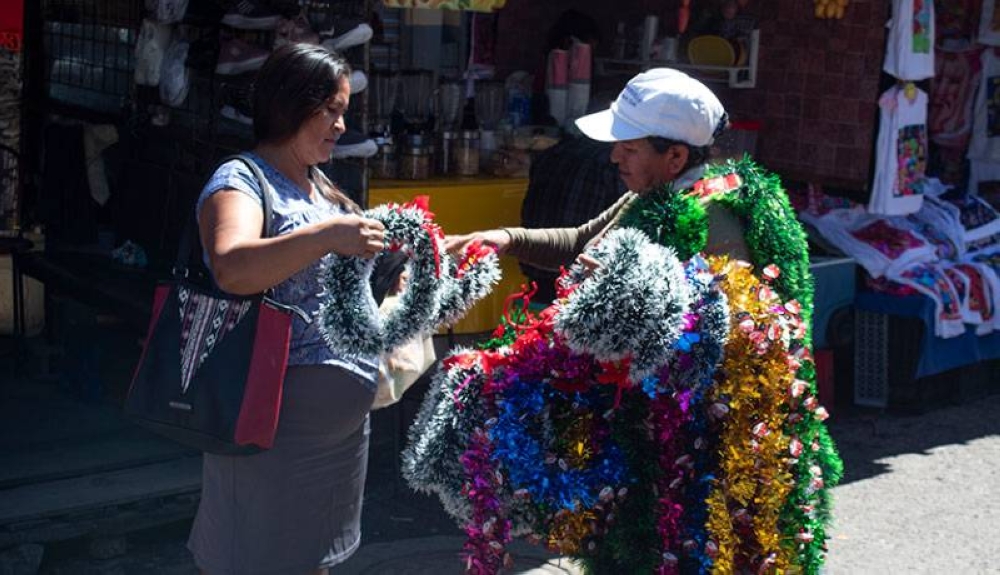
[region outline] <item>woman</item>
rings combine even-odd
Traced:
[[[188,544],[201,571],[211,574],[289,574],[326,573],[328,568],[347,559],[359,546],[361,505],[367,467],[368,415],[375,394],[378,357],[352,358],[336,355],[324,343],[316,325],[295,317],[277,435],[272,449],[252,456],[205,455],[201,503]],[[242,161],[227,161],[216,170],[198,199],[198,224],[207,261],[218,287],[232,294],[255,294],[271,288],[276,299],[314,315],[319,305],[321,267],[330,253],[371,258],[383,249],[383,225],[361,216],[359,208],[337,189],[314,166],[329,159],[339,137],[345,131],[344,116],[350,100],[349,67],[341,57],[315,45],[286,45],[273,53],[258,73],[253,102],[255,148],[247,154],[259,167],[273,189],[271,238],[261,238],[263,220],[261,184]]]

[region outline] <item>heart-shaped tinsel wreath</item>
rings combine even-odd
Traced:
[[[499,257],[494,249],[479,243],[472,243],[457,260],[443,251],[443,235],[427,208],[426,199],[422,197],[405,205],[387,204],[365,211],[364,216],[381,222],[385,226],[384,237],[388,251],[402,250],[411,257],[408,265],[410,277],[397,305],[386,318],[382,318],[374,301],[369,279],[380,255],[372,259],[334,255],[322,278],[325,296],[319,310],[319,328],[331,349],[352,356],[376,355],[392,349],[418,336],[430,333],[439,327],[450,325],[457,321],[500,280]]]

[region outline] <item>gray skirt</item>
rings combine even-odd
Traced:
[[[367,469],[369,433],[369,412],[374,396],[353,374],[335,366],[289,366],[284,384],[279,424],[273,448],[251,456],[204,455],[201,499],[188,544],[198,567],[210,575],[248,574],[271,575],[300,575],[345,561],[359,547],[362,499]]]

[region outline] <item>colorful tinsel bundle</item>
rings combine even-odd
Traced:
[[[542,312],[500,326],[489,346],[481,350],[461,349],[445,359],[415,422],[404,457],[404,474],[414,489],[436,493],[467,532],[466,566],[469,573],[497,573],[509,560],[505,546],[517,535],[579,560],[591,573],[817,573],[823,560],[829,489],[840,477],[840,463],[822,423],[827,413],[817,403],[808,343],[809,281],[804,248],[791,260],[779,256],[802,238],[773,227],[786,225],[772,215],[772,231],[787,240],[752,244],[754,254],[778,256],[760,267],[719,258],[678,261],[673,252],[626,228],[613,231],[588,253],[603,263],[590,277],[575,265],[560,278],[560,300]],[[687,257],[698,252],[705,238],[691,222],[704,221],[701,205],[666,194],[638,201],[630,218],[636,228],[681,230],[695,244],[671,247]],[[739,164],[746,192],[765,196],[773,181],[754,177],[752,164]],[[760,214],[749,203],[731,203],[749,219]],[[750,230],[760,234],[766,227],[750,221]]]

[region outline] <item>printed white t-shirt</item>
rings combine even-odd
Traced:
[[[889,30],[883,69],[887,73],[901,80],[923,80],[934,76],[934,46],[935,32],[933,0],[893,0],[893,18],[886,24]]]
[[[922,208],[928,143],[926,124],[928,99],[927,93],[918,88],[912,87],[912,98],[908,97],[906,90],[893,86],[879,98],[880,120],[876,154],[876,169],[868,211],[873,214],[902,215],[913,213]]]

